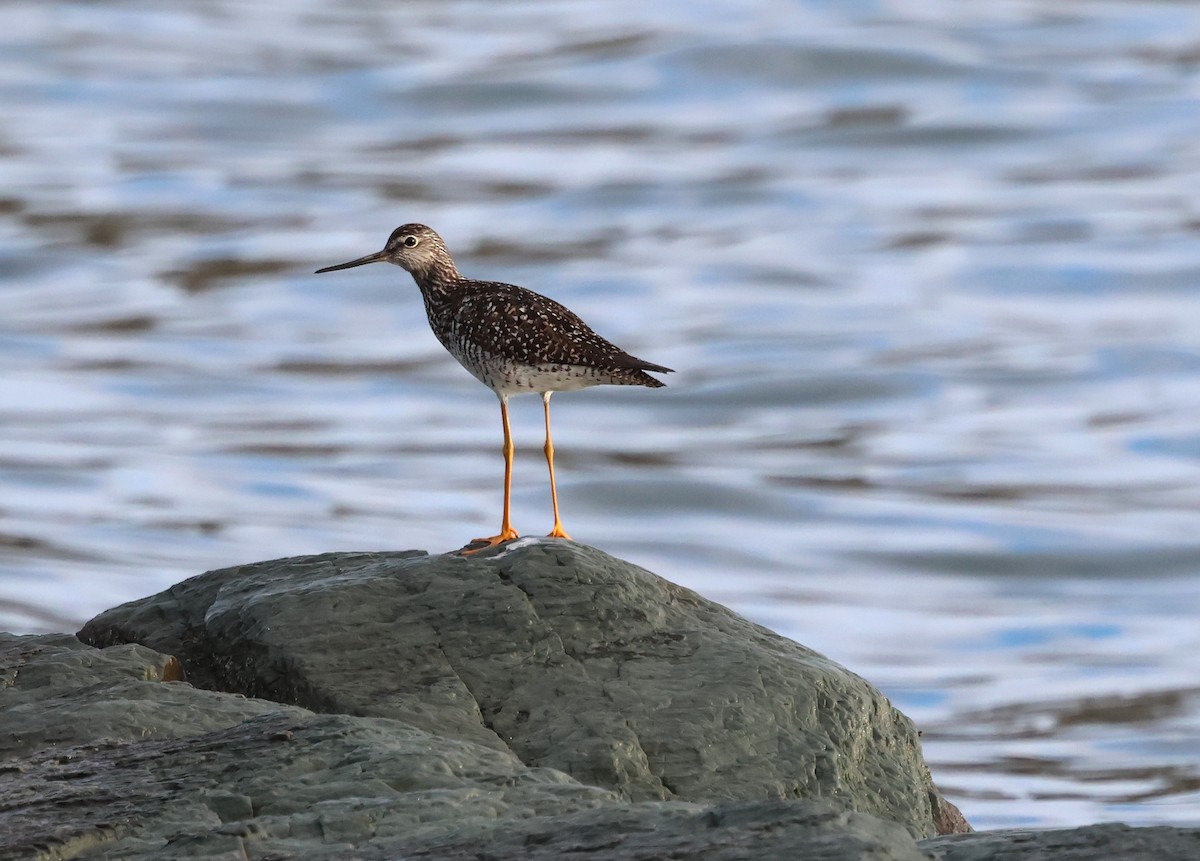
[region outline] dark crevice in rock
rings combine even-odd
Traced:
[[[444,649],[439,640],[437,647],[454,678],[471,697],[481,726],[494,736],[497,744],[510,753],[520,759],[519,755],[509,747],[502,735],[496,730],[488,716],[488,708],[464,676],[454,667],[454,662]]]

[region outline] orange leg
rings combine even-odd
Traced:
[[[513,540],[518,537],[518,533],[511,527],[510,516],[512,473],[515,447],[512,438],[508,412],[507,396],[500,396],[503,430],[504,434],[503,451],[505,462],[503,508],[501,530],[499,534],[491,537],[473,539],[471,544],[482,543],[489,547]],[[478,548],[464,552],[469,553],[477,552],[485,548]]]
[[[563,528],[559,513],[554,467],[554,450],[551,433],[550,410],[550,399],[553,392],[544,392],[543,397],[545,418],[546,438],[544,450],[549,470],[550,482],[554,520],[553,528],[548,537],[571,539]]]

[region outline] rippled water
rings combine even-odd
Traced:
[[[314,277],[311,270],[376,250],[396,224],[419,219],[440,230],[468,274],[518,282],[562,300],[626,349],[679,370],[664,391],[598,389],[556,398],[556,432],[565,523],[573,535],[723,601],[868,676],[921,724],[933,773],[975,825],[1196,822],[1200,788],[1200,201],[1200,12],[1194,4],[1145,2],[681,2],[147,3],[136,3],[8,3],[0,12],[0,586],[0,629],[68,631],[95,612],[212,567],[333,549],[451,549],[498,526],[500,431],[495,399],[450,360],[428,332],[415,286],[399,268],[377,267]],[[517,399],[516,526],[532,533],[550,528],[537,400]]]

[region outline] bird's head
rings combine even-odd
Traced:
[[[457,275],[457,271],[441,237],[431,228],[422,224],[410,223],[402,226],[393,231],[382,250],[348,262],[319,269],[317,274],[351,268],[377,262],[387,262],[400,266],[419,279],[427,275],[443,272],[447,274]]]

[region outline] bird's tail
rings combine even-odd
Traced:
[[[627,363],[622,374],[627,384],[640,385],[652,388],[665,387],[665,383],[649,375],[647,371],[658,373],[674,373],[673,369],[646,361],[626,354],[624,358]]]
[[[673,369],[662,366],[649,363],[644,363],[641,370],[634,371],[634,378],[638,384],[651,388],[666,387],[665,383],[644,371],[653,371],[659,373],[673,373]]]

